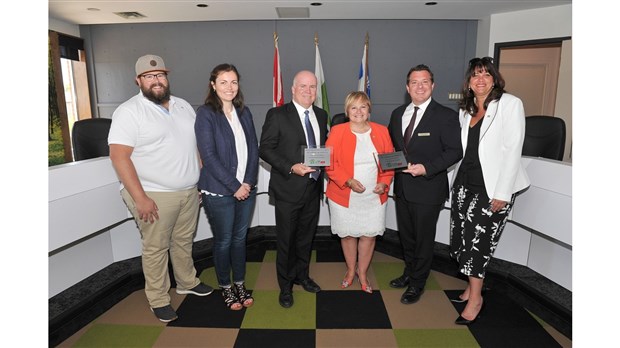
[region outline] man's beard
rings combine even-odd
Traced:
[[[155,103],[159,105],[170,100],[170,92],[169,88],[164,85],[160,83],[150,85],[150,89],[141,88],[143,94],[146,98]],[[164,92],[158,95],[152,91],[152,88],[157,86],[162,87]]]

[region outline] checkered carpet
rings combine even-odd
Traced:
[[[275,251],[260,245],[249,247],[246,284],[255,299],[255,305],[239,312],[226,309],[219,290],[206,297],[179,295],[171,289],[172,306],[177,309],[179,319],[166,325],[158,321],[149,309],[143,290],[136,291],[62,343],[60,347],[491,347],[571,347],[572,342],[549,325],[507,298],[490,290],[485,293],[485,308],[480,319],[468,327],[455,325],[454,321],[465,304],[454,304],[448,300],[457,296],[466,287],[466,282],[435,271],[432,272],[421,300],[417,304],[405,305],[400,303],[401,290],[388,287],[389,280],[402,274],[403,261],[376,251],[369,272],[369,278],[375,291],[371,294],[362,292],[358,283],[346,289],[340,289],[340,283],[346,270],[339,244],[334,242],[313,252],[310,276],[324,289],[316,294],[305,292],[299,285],[293,288],[294,306],[288,309],[279,307],[275,265]],[[203,269],[200,277],[202,281],[213,286],[217,284],[214,268]]]

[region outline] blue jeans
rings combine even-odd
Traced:
[[[256,201],[256,188],[254,188],[247,199],[242,201],[237,200],[234,196],[226,196],[220,197],[202,193],[203,202],[206,214],[210,224],[214,240],[213,252],[214,264],[219,286],[226,287],[231,285],[231,279],[230,274],[232,269],[233,281],[236,283],[244,282],[246,269],[246,240],[247,232]]]

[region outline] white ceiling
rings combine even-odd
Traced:
[[[308,19],[477,19],[486,18],[493,14],[570,4],[573,0],[437,0],[437,5],[431,6],[424,5],[428,1],[408,0],[395,1],[337,0],[318,0],[323,6],[311,6],[312,1],[293,1],[275,0],[271,1],[251,0],[219,0],[137,1],[110,0],[106,1],[86,0],[49,0],[49,17],[75,24],[102,24],[197,21],[226,20],[285,20],[278,15],[276,8],[291,8],[294,12],[299,10],[308,12]],[[138,12],[147,17],[135,19],[125,19],[115,14],[115,12]],[[209,7],[197,7],[198,4],[205,4]],[[305,19],[300,16],[287,19]]]

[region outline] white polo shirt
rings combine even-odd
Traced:
[[[153,191],[166,192],[190,189],[198,183],[200,169],[194,127],[196,115],[192,106],[183,99],[171,96],[168,110],[150,101],[140,93],[122,104],[116,109],[112,117],[112,123],[108,138],[108,144],[119,144],[133,147],[131,159],[136,169],[140,181],[145,191]]]

